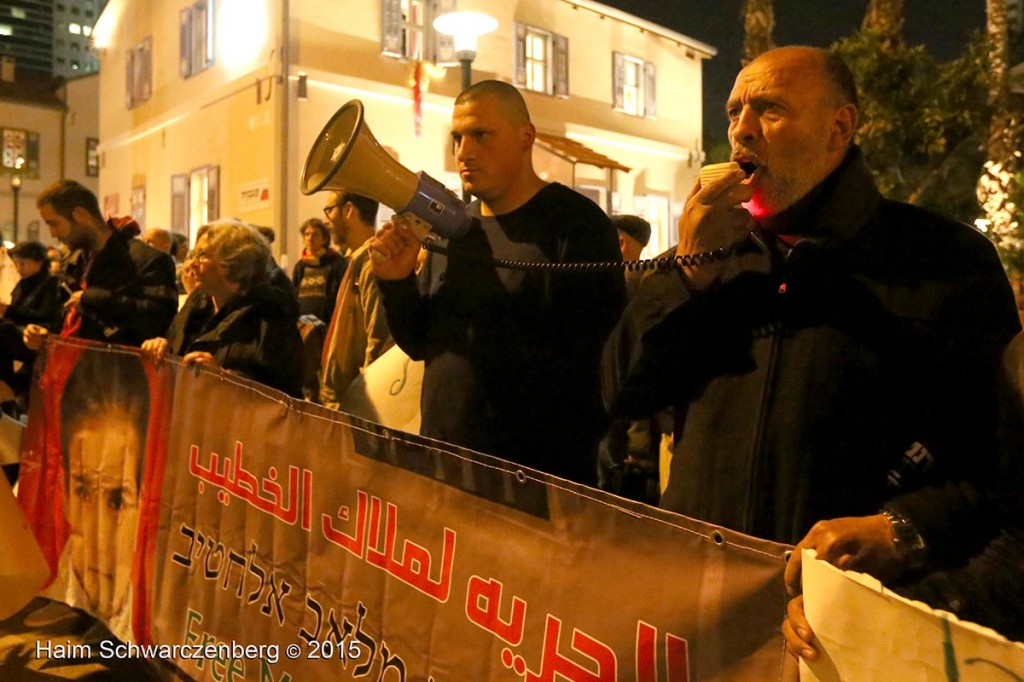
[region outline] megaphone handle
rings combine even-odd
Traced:
[[[423,242],[431,232],[431,226],[412,213],[408,212],[395,215],[402,219],[420,242]],[[375,263],[382,263],[388,259],[378,251],[370,248],[370,256]]]

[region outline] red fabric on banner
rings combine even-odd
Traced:
[[[43,428],[29,428],[23,447],[24,456],[19,478],[18,500],[27,518],[49,518],[49,523],[35,525],[36,536],[51,571],[50,583],[55,578],[59,557],[68,538],[69,526],[64,514],[64,471],[59,434],[61,396],[69,376],[85,346],[71,343],[63,344],[48,343],[43,361],[36,363],[35,370],[37,381],[33,384],[29,416],[30,423]],[[32,452],[44,453],[41,457],[30,456]]]
[[[156,539],[159,522],[159,511],[167,451],[167,445],[170,414],[171,374],[166,365],[158,369],[150,362],[145,362],[144,367],[148,381],[150,396],[150,406],[143,479],[140,503],[136,551],[132,569],[132,582],[140,588],[133,593],[132,620],[132,629],[137,642],[150,644],[151,590],[154,570]]]

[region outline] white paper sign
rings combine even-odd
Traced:
[[[805,550],[802,568],[805,613],[816,636],[821,655],[818,661],[809,664],[801,658],[801,680],[827,682],[998,682],[1024,679],[1024,644],[1009,641],[991,629],[960,620],[953,615],[904,598],[884,588],[876,579],[864,574],[840,570],[815,558],[814,552]]]

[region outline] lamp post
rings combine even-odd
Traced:
[[[455,55],[461,65],[461,90],[467,89],[472,83],[472,64],[476,56],[478,37],[493,32],[499,24],[496,19],[486,14],[477,12],[451,12],[437,17],[433,23],[434,29],[440,33],[454,38]]]
[[[21,172],[25,162],[24,158],[19,156],[15,163],[15,170],[10,179],[10,184],[13,197],[13,230],[12,241],[18,243],[19,215],[19,195],[22,183],[22,179]]]

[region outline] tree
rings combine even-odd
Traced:
[[[862,29],[878,36],[882,39],[882,49],[890,49],[895,47],[902,46],[903,0],[870,0],[869,7],[862,24]]]
[[[986,51],[982,37],[976,35],[961,58],[941,64],[922,46],[907,46],[902,38],[902,3],[897,0],[873,0],[861,30],[831,46],[852,69],[859,87],[861,118],[858,140],[881,192],[887,197],[922,205],[971,223],[979,212],[972,188],[983,161],[979,131],[986,129],[990,116],[987,94]]]
[[[1024,102],[1022,96],[1011,92],[1008,73],[1012,54],[1006,0],[987,0],[987,27],[991,81],[988,96],[992,114],[987,142],[987,158],[977,183],[977,197],[989,222],[989,234],[1008,268],[1018,276],[1024,273],[1024,234],[1021,223],[1022,180],[1022,163],[1020,150],[1024,147]]]
[[[744,9],[744,26],[745,30],[744,49],[744,56],[741,62],[744,66],[764,52],[775,48],[773,33],[775,24],[772,0],[745,0]]]

